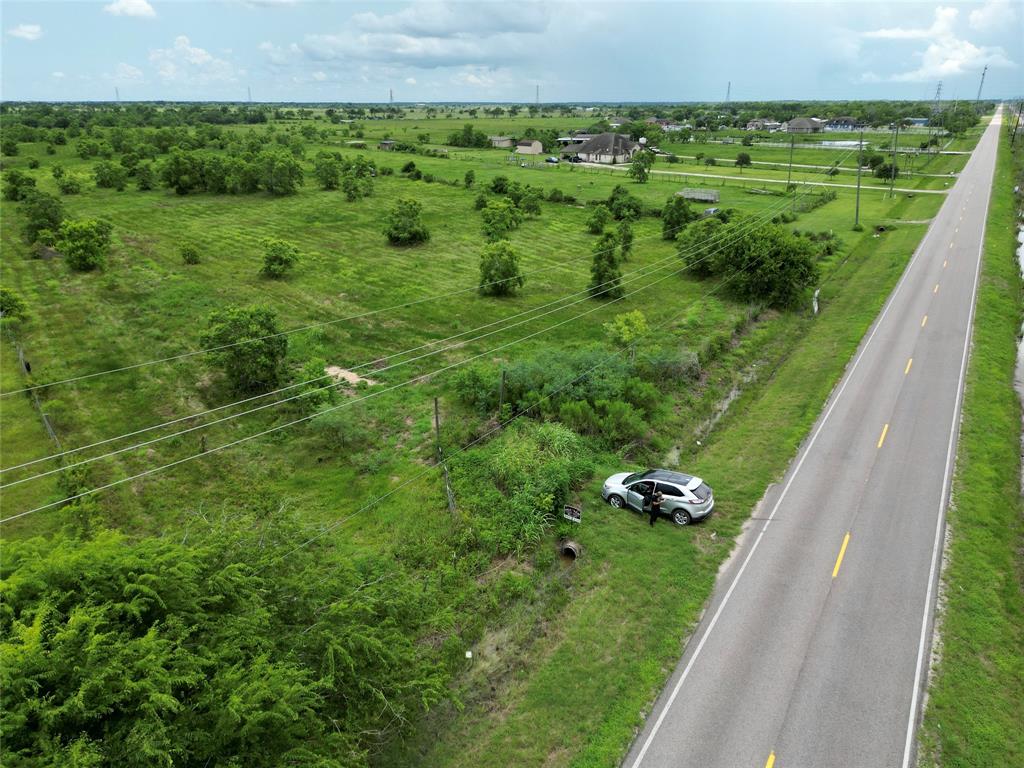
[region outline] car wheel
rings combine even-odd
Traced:
[[[624,500],[619,496],[614,494],[608,497],[608,502],[613,508],[620,509],[624,507]]]
[[[690,524],[692,520],[691,515],[684,510],[676,510],[672,515],[673,522],[681,526],[685,526]]]

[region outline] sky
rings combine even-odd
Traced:
[[[732,100],[825,99],[932,99],[941,80],[943,99],[974,99],[983,67],[988,65],[983,94],[997,98],[1024,94],[1024,3],[1018,0],[937,3],[871,0],[855,2],[782,2],[766,0],[699,2],[551,2],[519,0],[492,2],[328,2],[324,0],[185,0],[33,1],[5,0],[0,6],[0,98],[7,100],[113,100],[116,88],[122,100],[247,100],[250,87],[253,101],[386,102],[392,89],[395,101],[533,102],[539,84],[541,101],[721,101],[730,85]]]

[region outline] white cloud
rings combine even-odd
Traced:
[[[37,24],[20,24],[15,27],[8,29],[7,35],[29,41],[37,40],[43,35],[42,27]]]
[[[906,28],[898,27],[881,29],[865,33],[865,37],[877,39],[929,39],[952,34],[952,27],[958,15],[958,10],[954,8],[941,7],[935,8],[935,16],[932,26],[928,28]]]
[[[55,79],[62,79],[65,77],[65,73],[60,71],[55,71],[51,73],[51,77]]]
[[[931,82],[982,69],[985,65],[1001,67],[1014,65],[1001,47],[979,46],[955,35],[954,27],[958,14],[957,8],[940,7],[935,8],[932,25],[927,28],[910,28],[898,27],[875,30],[864,34],[864,38],[880,40],[924,40],[929,42],[925,50],[914,54],[921,62],[916,69],[881,77],[871,71],[862,75],[861,82]]]
[[[925,82],[943,79],[969,72],[980,71],[984,65],[1000,67],[1013,66],[1013,62],[1007,58],[1002,48],[977,46],[965,40],[950,37],[930,44],[922,55],[921,66],[914,70],[893,75],[888,79],[894,82]]]
[[[119,84],[136,84],[143,83],[145,80],[142,70],[134,66],[122,62],[118,64],[113,73],[105,76],[106,79]]]
[[[166,82],[178,82],[189,85],[201,85],[213,82],[234,82],[243,71],[236,72],[234,68],[229,62],[215,57],[202,48],[193,46],[187,36],[179,35],[171,48],[150,50],[149,60],[156,67],[159,77]]]
[[[312,73],[312,77],[314,81],[322,82],[327,79],[327,75],[322,71],[317,71]]]
[[[409,77],[405,79],[405,83],[408,85],[416,85],[417,83],[417,79],[413,77]]]
[[[981,31],[993,30],[1012,25],[1016,20],[1016,13],[1008,0],[990,0],[980,8],[970,11],[969,22],[971,28]]]
[[[403,67],[430,68],[460,66],[491,66],[514,62],[521,64],[544,50],[537,43],[537,37],[548,30],[552,18],[547,6],[537,3],[499,4],[495,3],[465,4],[432,2],[412,5],[392,14],[365,12],[353,15],[346,26],[337,34],[323,33],[307,35],[300,47],[307,57],[315,61],[348,60],[370,61]]]
[[[128,16],[146,18],[151,18],[156,16],[155,9],[145,0],[115,0],[102,8],[106,12],[116,16]]]
[[[286,47],[279,46],[267,41],[265,41],[259,44],[258,49],[264,54],[271,64],[278,65],[284,65],[290,62],[294,58],[302,52],[299,46],[293,43]]]
[[[351,23],[363,31],[373,33],[390,33],[426,37],[452,37],[464,35],[485,36],[514,33],[540,33],[547,29],[549,21],[549,12],[546,6],[536,3],[491,3],[478,5],[460,4],[445,2],[432,2],[412,5],[392,14],[379,15],[373,12],[358,13],[352,17]]]

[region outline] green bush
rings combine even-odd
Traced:
[[[430,238],[430,233],[421,219],[422,207],[418,201],[410,198],[399,198],[389,213],[386,219],[384,232],[391,244],[400,246],[411,245],[427,242]]]

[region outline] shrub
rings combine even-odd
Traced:
[[[499,175],[492,180],[490,186],[490,191],[495,194],[504,195],[509,191],[510,183],[507,177]]]
[[[264,258],[261,274],[270,278],[281,278],[294,268],[299,259],[299,252],[296,246],[275,238],[265,238],[260,241],[260,245],[264,248]]]
[[[20,294],[13,290],[5,287],[0,286],[0,317],[7,318],[24,319],[27,315],[28,308],[27,304]]]
[[[422,206],[418,201],[408,198],[400,198],[391,209],[386,219],[384,232],[391,244],[403,246],[427,242],[430,238],[430,233],[421,219]]]
[[[127,171],[121,166],[108,161],[101,161],[94,167],[93,174],[97,188],[112,188],[122,192],[125,188],[127,177]]]
[[[588,231],[592,234],[600,234],[604,232],[605,227],[610,219],[610,213],[605,205],[596,205],[587,221]]]
[[[465,188],[469,189],[474,185],[475,181],[475,171],[471,169],[466,171],[465,175],[463,180]]]
[[[188,244],[180,246],[179,250],[182,260],[185,265],[194,265],[200,263],[200,255],[198,250],[194,245]]]
[[[560,203],[564,201],[565,197],[564,193],[559,189],[555,188],[550,191],[547,198],[551,202],[556,203]]]
[[[487,203],[481,212],[483,223],[483,233],[489,241],[494,242],[505,237],[520,225],[522,218],[522,213],[516,206],[507,200],[493,200]]]
[[[698,215],[691,207],[688,200],[678,195],[672,195],[666,202],[661,214],[662,222],[662,236],[664,240],[675,240],[683,228],[689,223],[697,219]]]
[[[634,196],[622,185],[616,185],[608,199],[607,206],[612,215],[616,220],[631,219],[636,219],[640,218],[643,212],[643,204],[638,198]]]
[[[486,245],[481,255],[480,268],[480,282],[479,289],[482,295],[501,296],[512,295],[525,284],[525,279],[521,273],[519,263],[519,257],[509,242],[503,240]]]
[[[12,169],[5,172],[3,176],[4,186],[4,199],[11,201],[20,201],[25,199],[30,190],[34,190],[36,186],[36,181],[33,177],[28,175],[17,169]]]
[[[26,219],[23,231],[26,240],[30,243],[37,241],[39,232],[43,230],[57,231],[64,218],[63,206],[57,197],[30,188],[22,198],[22,209]]]
[[[63,253],[68,264],[73,269],[79,271],[90,271],[102,265],[109,250],[111,239],[112,225],[105,220],[82,219],[65,221],[60,225],[57,235],[57,247]]]
[[[28,162],[28,169],[38,169],[40,166],[40,161],[35,158],[31,158]]]

